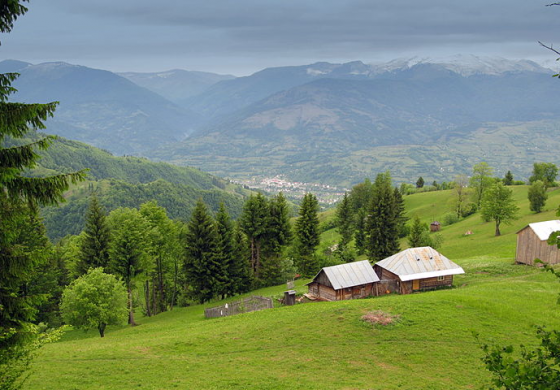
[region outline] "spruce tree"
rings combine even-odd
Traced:
[[[217,247],[218,235],[216,230],[216,226],[212,218],[208,213],[206,205],[199,199],[197,203],[187,227],[187,231],[185,237],[185,256],[184,267],[190,295],[201,304],[215,297],[220,292],[221,275],[223,275],[223,268],[219,261],[217,254]]]
[[[234,257],[235,253],[233,223],[222,202],[219,207],[216,217],[217,244],[216,251],[217,260],[220,264],[220,275],[216,275],[220,280],[220,289],[218,293],[224,299],[226,295],[231,296],[235,294],[236,286],[239,282],[238,280],[239,276],[235,274],[237,271]]]
[[[394,193],[391,187],[391,178],[389,172],[378,175],[374,184],[375,188],[374,195],[371,201],[365,220],[366,242],[366,251],[371,261],[375,262],[383,259],[399,251],[398,232],[398,214],[396,211]]]
[[[356,214],[355,223],[355,235],[354,233],[356,252],[357,250],[358,255],[363,255],[366,251],[366,227],[365,223],[366,219],[366,210],[363,208],[358,210]]]
[[[242,229],[248,238],[251,250],[251,266],[254,277],[258,279],[260,277],[261,261],[261,252],[262,240],[267,231],[268,216],[269,214],[268,203],[263,195],[258,192],[255,196],[251,195],[244,205],[242,214],[239,222]]]
[[[318,214],[319,208],[317,198],[311,192],[304,195],[299,212],[299,216],[295,223],[296,242],[295,247],[297,256],[295,262],[299,272],[306,277],[311,277],[317,272],[319,267],[317,258],[315,254],[315,248],[320,244],[320,239]]]
[[[510,170],[508,170],[508,171],[505,175],[503,181],[504,185],[508,186],[513,184],[514,177]]]
[[[235,223],[233,235],[234,252],[233,259],[234,261],[232,265],[231,274],[235,276],[235,283],[233,286],[233,292],[237,294],[245,293],[250,290],[253,284],[253,281],[250,263],[251,259],[251,255],[247,237],[238,224]]]
[[[268,214],[266,226],[266,232],[263,238],[262,259],[262,270],[260,278],[264,285],[275,285],[283,282],[282,257],[285,247],[290,243],[292,236],[291,228],[289,220],[289,211],[288,204],[283,194],[279,193],[275,198],[271,199],[268,203]]]
[[[39,158],[36,149],[46,149],[55,137],[45,137],[26,144],[10,147],[6,146],[6,140],[25,138],[34,129],[45,129],[44,121],[53,114],[57,103],[37,104],[28,104],[8,102],[9,95],[16,91],[10,84],[19,76],[14,73],[0,74],[0,387],[9,388],[16,385],[29,360],[31,337],[36,334],[31,323],[35,316],[34,301],[28,294],[25,288],[44,256],[37,256],[37,251],[42,251],[33,243],[29,243],[21,233],[30,222],[30,215],[38,216],[38,205],[53,205],[63,201],[63,192],[67,190],[70,183],[84,179],[85,173],[79,172],[42,178],[23,176],[24,171],[33,168]],[[23,1],[15,0],[3,3],[0,7],[0,33],[10,32],[16,19],[28,10],[22,5]]]
[[[336,219],[337,229],[341,237],[339,241],[336,253],[341,260],[346,262],[350,262],[354,260],[354,256],[349,247],[354,231],[353,227],[354,223],[354,217],[351,206],[349,197],[347,193],[345,193],[343,198],[336,208]]]
[[[92,193],[86,217],[84,233],[84,238],[81,245],[80,257],[76,269],[77,274],[80,275],[87,273],[88,269],[102,267],[107,270],[109,262],[110,231],[106,219],[106,214],[102,206],[100,205],[96,194]]]

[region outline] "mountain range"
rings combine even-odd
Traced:
[[[410,181],[420,175],[431,180],[451,180],[456,173],[467,173],[474,163],[485,160],[496,168],[497,173],[512,170],[519,177],[527,177],[533,161],[557,161],[556,154],[550,151],[558,145],[553,132],[560,122],[555,103],[560,97],[560,89],[551,76],[554,72],[533,62],[461,56],[449,59],[405,59],[377,64],[367,64],[357,61],[341,64],[319,63],[308,65],[265,69],[252,75],[238,78],[201,72],[171,71],[147,74],[129,73],[118,74],[62,63],[30,64],[13,61],[0,62],[0,72],[16,71],[22,74],[15,85],[20,91],[12,99],[25,102],[59,100],[62,104],[46,130],[92,144],[119,154],[136,154],[159,160],[194,166],[212,173],[238,179],[281,174],[294,181],[311,181],[346,186],[388,169],[398,181]],[[496,153],[488,149],[489,145],[509,151]]]

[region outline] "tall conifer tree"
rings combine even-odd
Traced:
[[[399,251],[398,232],[398,222],[395,204],[394,193],[391,187],[391,179],[390,175],[387,171],[386,173],[377,175],[374,185],[375,187],[374,195],[371,200],[367,215],[365,220],[366,240],[366,251],[371,261],[375,262],[383,259]]]
[[[76,271],[78,275],[86,274],[89,269],[101,267],[107,270],[109,263],[110,229],[107,224],[105,211],[99,202],[96,194],[92,192],[90,203],[86,215],[86,219],[84,233],[84,238],[81,245],[80,256]]]
[[[215,223],[211,216],[210,216],[204,203],[199,199],[187,226],[185,259],[184,265],[188,286],[190,289],[190,295],[199,302],[203,303],[215,297],[221,291],[221,275],[223,275],[223,268],[219,261],[217,254],[217,246],[218,236]]]
[[[304,277],[311,277],[314,273],[318,271],[318,260],[315,254],[315,248],[320,244],[319,231],[319,225],[318,214],[319,208],[317,198],[311,192],[304,195],[299,212],[299,216],[296,222],[295,228],[296,236],[296,248],[297,258],[294,260],[299,271]]]
[[[287,201],[281,192],[274,198],[268,202],[268,215],[267,220],[266,233],[263,238],[262,271],[260,277],[265,285],[272,285],[284,282],[282,272],[282,256],[284,249],[289,243],[292,237],[291,228],[289,220],[289,211]]]
[[[239,276],[235,274],[237,271],[235,265],[235,249],[233,240],[234,238],[233,224],[228,213],[227,212],[223,203],[220,203],[219,211],[216,215],[217,244],[216,251],[217,261],[221,264],[219,277],[220,281],[220,288],[219,293],[224,299],[225,295],[231,296],[235,294],[236,286]]]
[[[34,317],[33,298],[27,295],[24,287],[41,261],[43,256],[36,256],[37,245],[28,243],[21,233],[30,222],[30,215],[37,215],[37,205],[53,205],[64,200],[62,195],[71,182],[75,182],[84,178],[84,172],[53,176],[45,178],[32,178],[22,175],[25,170],[33,168],[39,158],[36,149],[46,149],[55,137],[46,137],[27,144],[10,147],[5,146],[7,138],[17,139],[26,137],[33,129],[44,129],[44,121],[53,114],[57,103],[38,104],[8,103],[8,96],[16,91],[10,84],[19,76],[14,73],[0,74],[0,386],[6,388],[15,386],[29,359],[29,336],[34,334],[31,323]],[[16,19],[28,10],[19,0],[0,3],[0,33],[10,32]]]
[[[268,203],[263,195],[258,192],[255,196],[251,195],[245,203],[239,223],[241,228],[248,237],[251,250],[251,266],[253,274],[257,280],[260,276],[261,262],[261,251],[262,241],[267,231],[268,216],[269,214]]]

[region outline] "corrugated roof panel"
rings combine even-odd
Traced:
[[[430,247],[421,247],[417,248],[410,248],[376,263],[376,265],[385,269],[399,276],[403,281],[431,277],[431,275],[441,276],[459,274],[464,273],[464,270],[459,266],[432,248]]]
[[[333,286],[334,290],[371,283],[379,281],[379,279],[368,260],[361,261],[323,268],[323,270]]]

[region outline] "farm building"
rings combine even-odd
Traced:
[[[361,298],[374,295],[378,295],[376,289],[376,282],[380,281],[368,260],[367,260],[323,268],[314,278],[312,282],[308,283],[309,294],[319,299],[331,301],[353,299]]]
[[[396,280],[398,284],[398,291],[402,294],[408,294],[416,291],[436,288],[444,286],[451,286],[453,282],[453,275],[465,273],[462,268],[432,248],[430,247],[420,247],[407,249],[376,263],[374,268],[378,276],[383,280],[389,279]]]
[[[552,232],[560,231],[560,220],[553,220],[544,222],[532,223],[517,232],[516,262],[526,264],[533,265],[536,258],[550,264],[556,264],[560,263],[560,250],[554,245],[548,245],[547,241]]]

